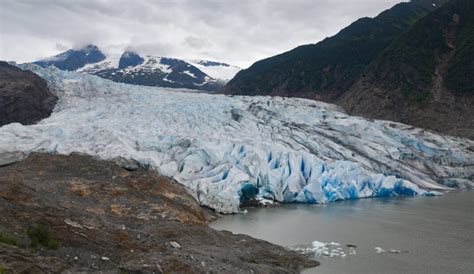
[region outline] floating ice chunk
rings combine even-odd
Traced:
[[[340,244],[336,242],[332,242],[326,243],[318,241],[313,241],[311,245],[306,247],[299,247],[293,248],[297,251],[301,252],[305,254],[311,254],[317,257],[323,256],[333,258],[346,257],[347,255],[343,248],[339,247],[341,245]]]
[[[272,200],[267,199],[260,197],[257,198],[257,199],[261,205],[268,206],[275,204],[276,203]]]
[[[318,248],[322,248],[326,247],[327,244],[322,242],[317,241],[313,241],[312,243],[313,247]]]
[[[376,247],[374,248],[376,253],[379,254],[387,252],[386,251],[380,247]]]
[[[351,247],[349,250],[349,255],[356,255],[357,254],[355,249]]]

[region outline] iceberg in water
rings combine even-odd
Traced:
[[[334,242],[326,243],[317,241],[313,241],[311,245],[303,245],[291,247],[294,250],[301,253],[312,256],[319,257],[344,258],[348,255],[357,255],[355,247],[351,247],[343,248],[340,243]]]
[[[26,152],[39,151],[64,154],[75,152],[89,154],[105,159],[121,157],[137,161],[154,169],[161,174],[172,177],[187,187],[201,204],[225,213],[239,212],[239,204],[250,199],[266,199],[286,203],[326,203],[348,199],[383,196],[416,195],[434,195],[453,187],[472,187],[474,174],[474,141],[440,135],[425,130],[387,121],[376,121],[345,115],[337,106],[309,100],[274,97],[249,97],[202,94],[184,90],[137,86],[116,83],[93,76],[30,65],[23,65],[45,79],[59,98],[58,104],[50,117],[35,125],[25,126],[15,123],[0,127],[0,153],[18,151]]]

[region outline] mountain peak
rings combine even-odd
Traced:
[[[54,66],[60,69],[70,71],[79,69],[88,64],[97,63],[106,59],[106,56],[102,53],[98,47],[92,44],[89,44],[79,49],[70,49],[55,56],[51,58],[49,58],[35,62],[34,63],[41,66],[45,67],[50,66]]]
[[[81,50],[89,51],[93,51],[97,50],[100,51],[100,50],[96,45],[92,44],[89,44],[81,48]]]
[[[119,64],[118,68],[121,69],[132,66],[136,66],[141,64],[144,62],[144,58],[143,58],[135,52],[131,51],[125,51],[121,56],[119,62]]]

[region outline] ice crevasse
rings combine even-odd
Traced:
[[[241,203],[250,199],[268,199],[284,203],[323,203],[367,197],[409,195],[435,195],[452,188],[472,188],[474,175],[474,141],[441,135],[425,130],[387,121],[370,120],[346,115],[337,106],[303,99],[272,97],[256,97],[213,95],[181,90],[120,84],[93,76],[22,64],[23,69],[30,69],[46,80],[59,99],[52,116],[35,125],[25,126],[15,123],[0,127],[0,153],[20,151],[27,152],[40,151],[59,154],[84,153],[104,159],[124,158],[137,161],[154,169],[162,175],[170,176],[187,187],[200,203],[224,213],[238,212]]]

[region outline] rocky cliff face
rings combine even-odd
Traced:
[[[251,272],[266,273],[297,273],[301,267],[315,266],[317,262],[309,260],[301,255],[269,243],[242,235],[234,235],[229,232],[212,230],[207,225],[208,221],[215,218],[213,213],[200,207],[181,185],[168,178],[159,176],[155,172],[147,170],[133,162],[117,160],[123,167],[111,162],[97,160],[89,156],[74,155],[68,156],[34,154],[19,162],[15,162],[16,155],[0,155],[0,272],[13,273],[75,273],[79,272],[122,273],[216,273],[220,272],[237,273]]]
[[[446,133],[470,138],[474,138],[474,64],[474,2],[467,0],[453,0],[420,20],[408,31],[395,40],[369,67],[355,85],[338,100],[339,104],[352,114],[397,121]]]
[[[7,124],[16,122],[24,124],[32,124],[50,115],[56,103],[57,98],[54,94],[50,92],[45,81],[32,72],[22,70],[5,62],[0,62],[0,126]]]

